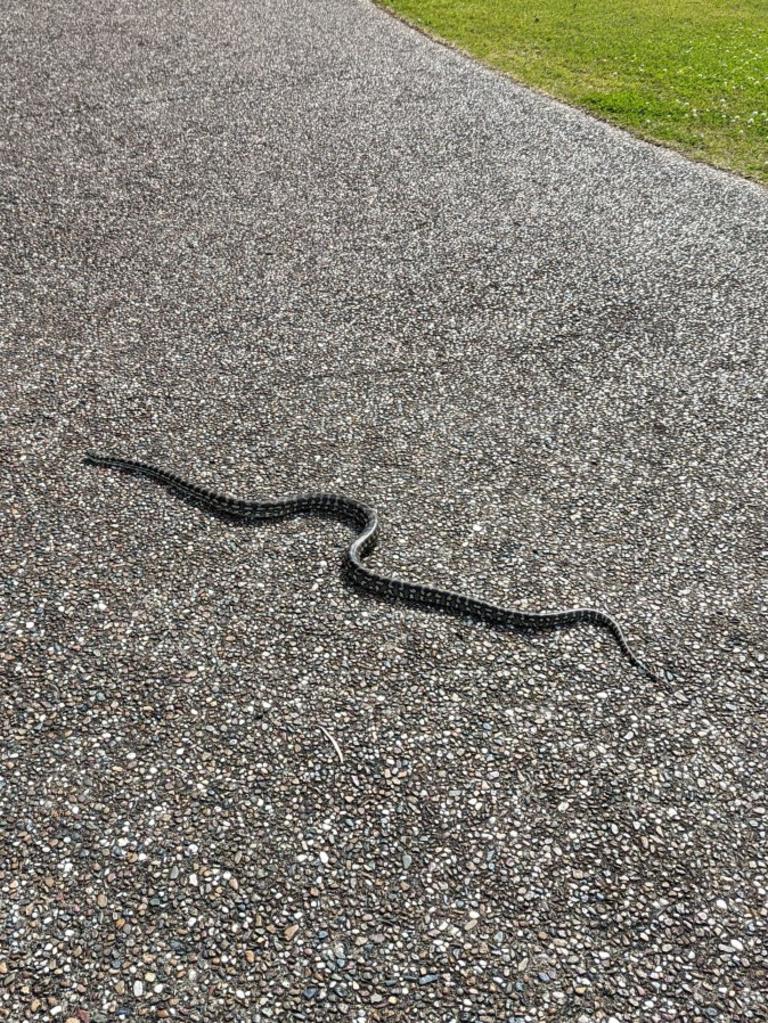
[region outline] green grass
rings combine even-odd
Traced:
[[[691,156],[768,184],[768,2],[762,0],[502,0],[383,0],[383,5],[437,37],[450,42],[517,79],[623,127],[644,138],[665,144]]]

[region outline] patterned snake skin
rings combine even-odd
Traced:
[[[558,611],[531,612],[510,609],[454,592],[407,581],[374,572],[364,566],[363,559],[375,548],[378,532],[378,517],[375,509],[348,497],[326,492],[307,493],[285,498],[250,502],[221,495],[185,481],[173,474],[144,463],[113,456],[87,452],[85,463],[121,470],[144,476],[167,487],[174,493],[209,511],[243,521],[279,520],[302,515],[314,515],[341,521],[357,530],[357,535],[348,549],[344,565],[345,575],[354,586],[370,594],[479,620],[492,626],[539,630],[583,624],[604,628],[613,635],[627,659],[655,682],[659,679],[632,651],[618,623],[604,611],[580,608]]]

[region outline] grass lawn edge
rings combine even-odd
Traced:
[[[665,141],[626,125],[619,120],[600,115],[543,88],[519,78],[489,61],[485,60],[457,43],[438,34],[393,8],[384,0],[368,0],[373,6],[430,41],[467,59],[504,79],[565,107],[622,132],[637,140],[675,155],[699,166],[708,168],[759,188],[764,192],[768,189],[768,181],[698,155],[695,151]]]

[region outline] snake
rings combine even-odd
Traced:
[[[356,530],[356,536],[348,548],[342,566],[342,575],[354,588],[368,595],[478,621],[495,628],[541,631],[584,624],[603,629],[612,635],[627,660],[655,683],[661,680],[634,652],[617,620],[606,612],[592,608],[534,611],[509,608],[454,591],[407,580],[372,570],[363,563],[375,547],[379,534],[378,513],[374,507],[341,494],[323,491],[303,493],[281,498],[248,501],[224,495],[189,482],[171,472],[140,461],[88,451],[83,459],[86,464],[113,469],[145,477],[167,488],[171,493],[213,514],[245,523],[283,520],[301,516],[314,516],[339,521]]]

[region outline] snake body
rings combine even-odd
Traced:
[[[658,678],[635,654],[629,645],[618,622],[606,612],[588,608],[535,612],[511,609],[453,591],[408,581],[370,570],[363,562],[376,545],[379,529],[376,508],[346,496],[329,492],[312,492],[278,499],[247,501],[223,495],[191,483],[172,473],[145,463],[111,455],[88,452],[84,460],[90,464],[124,471],[146,477],[166,487],[175,494],[211,512],[244,522],[273,521],[308,515],[341,521],[358,531],[347,551],[343,567],[345,576],[353,586],[366,593],[477,620],[496,627],[542,630],[585,624],[603,628],[612,634],[627,659],[655,682]]]

